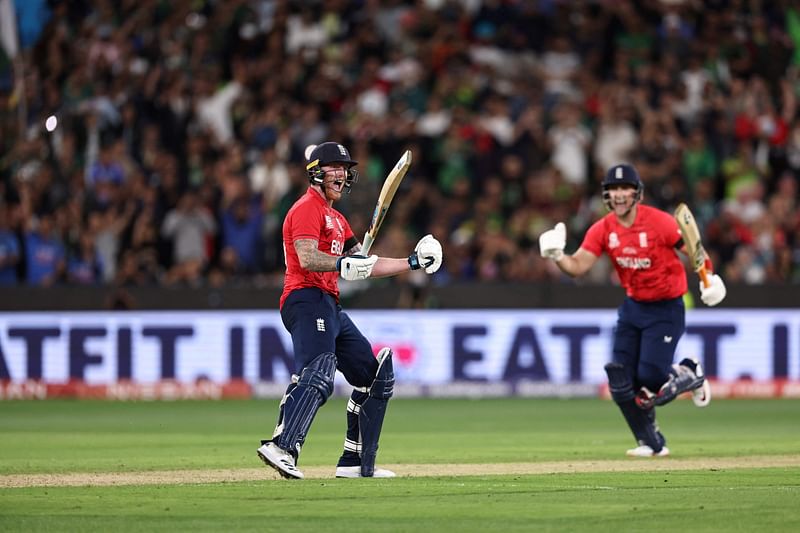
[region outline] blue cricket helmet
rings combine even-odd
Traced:
[[[603,200],[608,209],[612,211],[609,189],[611,186],[624,184],[633,186],[636,190],[634,197],[634,202],[639,202],[642,197],[644,186],[638,172],[635,167],[629,164],[618,164],[608,169],[602,182]]]
[[[323,142],[312,149],[308,157],[307,171],[309,179],[313,184],[322,185],[325,174],[321,167],[333,163],[343,163],[347,165],[348,169],[345,185],[348,189],[358,180],[358,172],[352,169],[358,162],[352,159],[349,152],[346,147],[341,144],[334,142]]]

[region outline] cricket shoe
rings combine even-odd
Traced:
[[[362,477],[361,472],[361,466],[337,466],[336,471],[336,478],[358,478]],[[375,468],[372,478],[392,478],[397,476],[393,471],[379,468]]]
[[[695,405],[699,407],[704,407],[710,404],[711,398],[711,390],[710,385],[704,376],[704,370],[698,360],[693,358],[685,358],[678,364],[691,370],[701,383],[692,390],[692,400]]]
[[[635,448],[627,450],[626,455],[630,457],[664,457],[669,456],[670,452],[668,448],[664,445],[659,452],[655,452],[650,446],[646,445],[641,445]]]
[[[272,442],[267,442],[257,449],[257,453],[260,459],[268,466],[275,469],[282,477],[289,479],[303,479],[304,475],[296,466],[295,459],[292,455]]]

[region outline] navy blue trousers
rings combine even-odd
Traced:
[[[368,341],[341,307],[331,295],[317,288],[305,288],[294,291],[287,297],[281,310],[281,316],[284,326],[291,335],[293,345],[295,369],[294,373],[299,375],[303,369],[321,353],[334,352],[337,359],[337,368],[351,385],[357,387],[368,387],[372,385],[378,368],[378,364]]]
[[[618,310],[618,321],[614,332],[613,361],[624,365],[636,390],[643,386],[656,393],[667,380],[678,342],[685,330],[685,310],[683,299],[679,298],[654,302],[639,302],[627,297]]]

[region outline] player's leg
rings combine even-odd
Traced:
[[[361,453],[362,449],[361,444],[361,438],[359,422],[361,407],[368,396],[368,387],[356,387],[353,390],[346,406],[346,416],[347,426],[343,450],[343,452],[337,464],[337,477],[345,477],[346,474],[350,474],[354,477],[360,477]]]
[[[339,369],[354,388],[347,406],[347,429],[344,445],[344,450],[337,465],[336,477],[394,477],[395,473],[374,466],[382,426],[388,402],[393,392],[394,379],[390,349],[386,348],[382,349],[376,358],[372,353],[371,346],[345,313],[340,316],[342,327],[337,344],[337,355],[339,362]]]
[[[319,355],[307,366],[302,371],[295,386],[290,388],[282,401],[281,418],[276,429],[279,433],[268,442],[264,442],[257,452],[263,461],[277,470],[285,477],[302,479],[303,475],[296,467],[296,461],[300,453],[309,429],[318,410],[333,392],[336,359],[334,353],[328,352]]]
[[[685,392],[692,392],[692,402],[699,407],[706,407],[711,401],[711,386],[705,378],[702,366],[698,360],[693,358],[683,358],[680,363],[671,365],[667,380],[659,388],[657,393],[653,393],[649,388],[643,386],[636,400],[643,409],[654,406],[661,406],[669,403]]]
[[[608,376],[610,392],[613,400],[618,406],[636,440],[638,447],[628,450],[627,454],[631,456],[667,456],[669,452],[665,445],[666,441],[655,422],[655,416],[654,409],[645,410],[639,407],[636,402],[636,395],[630,373],[626,366],[621,364],[612,362],[605,365],[605,370]]]
[[[276,468],[283,476],[285,470],[291,470],[296,469],[296,458],[288,452],[278,449],[276,444],[272,443],[282,434],[284,424],[286,400],[297,385],[299,376],[294,373],[291,377],[291,382],[287,388],[279,404],[279,411],[277,421],[271,439],[261,439],[261,446],[257,451],[258,456],[269,466],[275,468],[274,464],[281,464],[283,468]],[[272,459],[267,459],[268,455],[273,455]],[[300,476],[293,475],[288,477],[296,478]]]
[[[644,332],[642,341],[643,345],[639,371],[640,383],[644,387],[639,397],[640,406],[647,407],[664,405],[672,401],[682,393],[691,391],[696,404],[702,406],[707,405],[710,400],[710,389],[705,379],[702,367],[697,360],[687,358],[676,364],[672,364],[677,344],[685,329],[683,305],[681,301],[664,304],[663,319],[652,323]]]
[[[359,415],[359,423],[361,435],[361,471],[362,477],[393,477],[393,473],[389,474],[385,472],[380,473],[376,476],[375,460],[377,455],[379,439],[389,399],[393,396],[394,378],[392,352],[390,348],[384,348],[377,354],[378,368],[375,378],[369,389],[368,396],[362,405]]]
[[[665,446],[666,442],[655,423],[654,412],[648,412],[640,408],[636,402],[638,387],[636,370],[639,366],[641,339],[641,332],[635,321],[639,312],[632,300],[626,299],[620,308],[619,319],[615,329],[612,362],[605,366],[612,398],[619,408],[637,443],[638,447],[627,451],[628,455],[639,456],[665,455],[669,453]]]
[[[338,317],[333,299],[314,289],[297,291],[287,298],[281,313],[285,325],[292,335],[296,373],[280,404],[278,421],[271,439],[262,442],[257,454],[267,465],[273,467],[283,476],[289,478],[302,478],[303,474],[295,466],[308,432],[318,410],[333,392],[334,378],[336,368],[335,339],[339,329]]]

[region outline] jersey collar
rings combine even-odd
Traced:
[[[313,197],[317,201],[327,207],[328,207],[328,202],[324,195],[315,189],[311,186],[309,186],[307,193]]]

